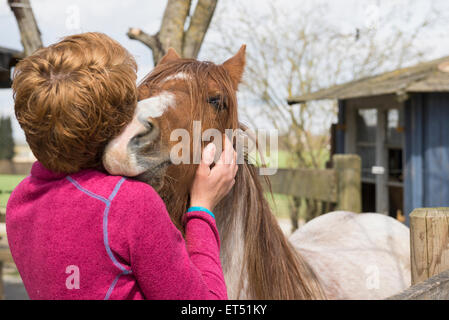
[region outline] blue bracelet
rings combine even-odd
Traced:
[[[212,217],[215,219],[215,217],[213,213],[209,210],[208,209],[203,207],[198,206],[196,207],[191,207],[187,210],[187,214],[189,212],[198,211],[202,211],[207,213]]]

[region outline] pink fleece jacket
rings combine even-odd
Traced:
[[[207,212],[195,211],[186,214],[186,242],[172,223],[161,198],[149,185],[117,176],[110,176],[94,170],[85,170],[71,175],[55,174],[36,161],[32,168],[30,176],[23,180],[13,192],[7,206],[6,221],[7,235],[12,255],[31,299],[227,299],[227,294],[219,257],[219,237],[214,220]]]

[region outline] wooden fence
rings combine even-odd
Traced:
[[[283,194],[303,198],[311,199],[325,202],[334,203],[336,210],[343,210],[360,213],[361,211],[361,160],[358,155],[346,154],[344,155],[334,155],[332,158],[333,168],[317,170],[313,169],[279,169],[275,175],[269,177],[273,193]]]
[[[410,216],[410,233],[411,255],[411,278],[412,286],[403,292],[390,298],[396,300],[418,300],[441,299],[449,299],[449,208],[420,208],[413,211]]]
[[[28,175],[30,172],[33,162],[16,162],[5,160],[0,160],[0,174],[19,175]]]

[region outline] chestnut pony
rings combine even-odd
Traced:
[[[335,261],[335,256],[325,253],[330,250],[334,254],[336,249],[326,244],[330,241],[334,247],[346,241],[361,243],[367,225],[362,223],[362,228],[353,223],[356,239],[348,238],[348,231],[343,234],[343,240],[336,235],[340,224],[348,225],[347,220],[360,221],[354,214],[341,212],[329,213],[328,226],[336,229],[322,231],[333,234],[333,238],[319,237],[316,232],[324,225],[316,223],[305,232],[292,235],[292,243],[285,238],[264,197],[263,188],[258,176],[258,169],[247,162],[239,166],[235,184],[229,195],[224,198],[214,210],[221,239],[221,260],[230,299],[312,299],[337,298],[380,298],[397,292],[407,287],[407,257],[409,253],[405,246],[382,257],[380,274],[394,270],[392,287],[376,295],[359,288],[365,277],[363,268],[358,266],[356,270],[361,279],[345,283],[344,272],[354,276],[354,262]],[[238,53],[221,65],[189,59],[182,59],[171,48],[151,73],[138,86],[140,102],[133,119],[123,133],[108,144],[103,157],[103,163],[108,173],[132,176],[153,186],[163,199],[173,222],[182,233],[182,217],[187,208],[189,200],[188,196],[197,166],[193,164],[171,164],[170,153],[178,142],[170,136],[175,129],[183,129],[192,134],[195,119],[201,122],[202,132],[212,127],[224,133],[226,129],[244,129],[238,120],[236,93],[245,66],[245,46],[242,46]],[[385,222],[391,227],[393,240],[403,241],[408,235],[406,228],[391,221]],[[390,248],[371,248],[366,254],[367,245],[359,248],[361,261],[367,253],[375,262],[377,250],[384,251]],[[326,249],[322,253],[319,249],[306,239],[315,239]],[[373,220],[382,221],[389,218],[382,216]],[[300,245],[294,240],[300,239]]]

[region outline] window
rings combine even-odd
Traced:
[[[375,165],[376,140],[377,118],[377,109],[359,109],[357,113],[357,130],[356,151],[358,155],[360,155],[362,162],[362,179],[367,180],[374,181],[375,178],[371,171],[373,166]]]
[[[403,136],[404,127],[403,124],[403,109],[389,109],[387,116],[387,143],[386,147],[388,151],[388,165],[389,181],[396,182],[402,182],[403,180]]]

